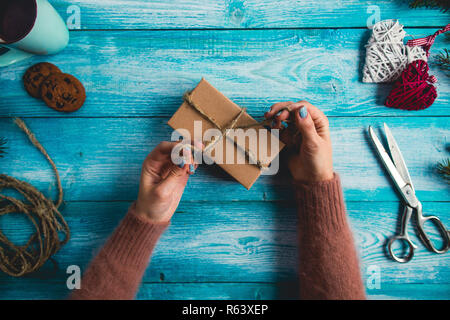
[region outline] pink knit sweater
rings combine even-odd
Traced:
[[[334,180],[309,184],[294,182],[299,218],[299,266],[300,294],[302,299],[364,299],[365,295],[351,232],[348,225],[339,177],[335,175]],[[146,222],[134,213],[134,205],[132,205],[128,213],[100,251],[90,264],[82,279],[81,289],[72,291],[70,299],[134,299],[153,250],[159,238],[169,224],[157,224]]]

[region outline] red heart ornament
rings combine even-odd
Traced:
[[[428,63],[422,60],[415,60],[407,66],[407,67],[402,73],[400,78],[395,82],[394,87],[387,98],[385,105],[389,107],[407,110],[422,110],[431,106],[437,97],[436,89],[432,83],[436,82],[436,77],[428,75],[429,68]]]
[[[438,81],[435,77],[428,74],[429,68],[428,63],[422,60],[416,60],[411,62],[402,73],[400,78],[395,82],[394,86],[385,103],[386,106],[396,108],[407,110],[422,110],[431,106],[437,97],[436,88],[431,84]],[[411,47],[420,46],[425,50],[427,57],[429,56],[429,51],[437,36],[450,30],[450,24],[447,24],[445,27],[435,32],[434,34],[424,38],[409,40],[406,44]]]

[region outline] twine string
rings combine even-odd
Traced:
[[[201,152],[205,153],[212,149],[221,141],[228,136],[232,129],[246,129],[259,126],[265,126],[269,125],[272,121],[272,119],[266,119],[256,123],[244,126],[236,127],[237,122],[246,111],[246,108],[241,108],[239,114],[231,120],[228,124],[223,127],[217,123],[215,119],[202,110],[202,108],[192,100],[191,91],[187,91],[183,96],[183,100],[189,105],[202,115],[205,119],[212,123],[215,127],[221,131],[221,136],[217,139],[213,139],[205,143],[205,147],[203,150],[199,150],[195,147],[193,147],[197,152]],[[250,165],[251,164],[256,166],[260,169],[267,169],[268,164],[264,164],[248,149],[237,144],[237,143],[233,138],[234,145],[244,153],[248,160]],[[291,111],[287,106],[280,111],[286,110],[290,112]]]
[[[14,122],[27,136],[32,144],[41,152],[50,164],[55,174],[58,188],[58,198],[55,203],[50,199],[46,198],[42,193],[29,183],[14,178],[0,173],[0,191],[8,189],[15,190],[25,198],[25,202],[15,198],[0,194],[0,217],[12,213],[18,213],[23,214],[29,219],[35,230],[25,245],[17,245],[12,242],[0,231],[0,270],[11,276],[19,277],[37,270],[70,239],[70,231],[66,222],[58,209],[62,203],[63,199],[63,191],[58,170],[55,164],[47,152],[29,129],[21,119],[16,118]]]

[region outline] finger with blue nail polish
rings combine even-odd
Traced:
[[[296,126],[304,139],[304,141],[315,141],[315,140],[318,136],[316,129],[316,128],[313,117],[309,115],[308,107],[305,105],[299,109],[296,113]]]
[[[269,111],[264,114],[265,118],[268,119],[274,118],[276,119],[285,120],[289,117],[289,113],[287,110],[283,110],[283,109],[294,102],[290,101],[287,101],[289,102],[283,102],[277,103],[273,105],[272,106]]]
[[[183,167],[187,164],[186,163],[184,159],[182,159],[180,164],[178,164],[179,169],[180,168],[185,168]]]
[[[303,107],[299,109],[299,114],[302,119],[305,119],[308,115],[307,107],[305,106],[303,106]]]
[[[295,124],[299,134],[298,143],[296,146],[297,151],[292,153],[289,160],[289,168],[293,177],[297,181],[308,182],[323,181],[332,179],[334,175],[333,173],[332,150],[328,120],[324,113],[312,104],[306,101],[299,101],[300,106],[291,113],[295,118]]]
[[[181,199],[182,194],[189,177],[187,164],[190,164],[181,155],[181,149],[184,146],[178,142],[170,142],[164,141],[159,144],[145,159],[141,173],[141,180],[138,197],[135,206],[135,213],[141,218],[151,222],[169,222]]]
[[[182,146],[180,152],[180,161],[181,161],[178,165],[179,168],[184,168],[186,164],[190,163],[191,159],[191,150],[189,145],[186,144]]]

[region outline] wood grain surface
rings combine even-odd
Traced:
[[[414,229],[409,230],[419,247],[413,260],[407,264],[397,264],[385,254],[387,238],[397,232],[402,207],[400,199],[370,144],[366,132],[369,125],[381,128],[384,121],[389,125],[402,151],[426,215],[438,215],[446,225],[450,225],[450,188],[436,173],[435,163],[447,157],[450,142],[449,77],[435,65],[434,54],[430,59],[431,73],[437,76],[438,98],[432,107],[419,113],[386,108],[382,105],[392,85],[362,84],[361,73],[369,31],[366,26],[375,18],[399,18],[411,37],[424,37],[447,23],[449,14],[433,9],[408,9],[407,1],[329,0],[317,1],[295,0],[288,1],[236,0],[204,1],[182,0],[167,1],[109,0],[55,0],[51,2],[66,21],[79,9],[81,30],[70,31],[70,45],[58,55],[36,57],[0,70],[0,136],[8,139],[8,154],[0,160],[0,172],[32,183],[50,197],[55,197],[56,187],[51,168],[12,122],[12,117],[23,117],[54,160],[60,172],[65,193],[62,211],[72,230],[72,240],[39,271],[18,280],[0,273],[0,299],[63,299],[68,296],[66,267],[77,264],[83,269],[122,218],[136,196],[141,164],[148,152],[163,140],[170,140],[171,131],[166,122],[182,102],[182,93],[194,87],[202,76],[259,120],[274,102],[305,99],[320,107],[330,119],[333,143],[335,169],[341,176],[351,225],[361,261],[361,269],[369,299],[450,299],[450,254],[437,255],[426,250],[415,235]],[[217,166],[201,166],[190,181],[170,227],[159,242],[138,294],[137,299],[296,299],[298,294],[296,225],[302,222],[296,216],[289,175],[283,165],[286,155],[282,154],[279,175],[261,177],[248,192]],[[31,64],[48,60],[80,79],[86,87],[87,99],[82,109],[72,114],[60,114],[25,93],[20,78]],[[33,229],[21,215],[0,216],[0,229],[15,242],[24,244]],[[433,47],[433,54],[449,46],[445,37],[439,37]],[[370,281],[374,271],[379,273],[379,287]],[[436,229],[428,229],[437,242]]]
[[[59,168],[67,201],[134,200],[136,196],[141,165],[147,154],[162,140],[170,140],[172,130],[166,123],[168,118],[49,118],[44,120],[40,118],[26,119],[29,126],[47,149]],[[449,154],[445,148],[449,141],[448,117],[436,117],[390,118],[386,117],[342,118],[330,119],[334,152],[335,169],[342,177],[346,199],[352,201],[398,201],[399,197],[395,192],[367,137],[367,129],[370,124],[380,129],[384,122],[389,125],[403,153],[417,191],[419,199],[431,201],[447,201],[450,191],[444,181],[436,173],[435,164]],[[275,176],[262,176],[249,191],[244,188],[217,166],[201,166],[195,175],[191,177],[183,199],[194,201],[217,200],[216,186],[222,189],[221,199],[231,201],[262,200],[279,200],[289,198],[291,189],[291,180],[283,165],[287,155],[281,154],[280,173]],[[29,144],[26,137],[10,119],[0,119],[0,135],[10,140],[7,158],[0,160],[3,172],[31,182],[49,195],[55,195],[56,188],[53,173],[41,154]]]
[[[415,112],[386,108],[384,103],[392,84],[369,84],[360,82],[365,53],[364,47],[370,34],[367,29],[339,29],[263,30],[113,31],[94,31],[72,32],[69,47],[61,54],[49,57],[37,57],[30,61],[9,67],[0,73],[3,91],[0,106],[0,116],[55,117],[138,117],[171,116],[181,103],[183,93],[193,88],[203,77],[236,103],[247,108],[252,115],[261,117],[274,102],[307,100],[323,109],[328,116],[448,116],[450,89],[444,72],[433,64],[431,71],[441,80],[437,84],[439,95],[432,108],[419,112]],[[69,115],[64,115],[45,106],[42,101],[29,97],[25,92],[20,80],[23,74],[32,62],[49,61],[57,65],[64,72],[73,74],[82,81],[88,93],[84,107],[77,112]],[[409,29],[408,33],[420,38],[431,33],[430,29]],[[445,37],[437,38],[434,48],[440,50],[446,46]]]
[[[111,0],[99,2],[95,0],[53,0],[54,5],[65,18],[71,16],[70,6],[76,5],[81,9],[81,29],[179,29],[216,28],[221,29],[228,28],[318,28],[367,27],[367,21],[372,22],[371,16],[374,15],[382,19],[400,19],[405,26],[440,26],[448,23],[448,16],[437,9],[429,10],[425,9],[409,10],[408,0],[322,0],[318,1],[304,0],[274,0],[270,1],[252,0],[223,0],[205,1],[185,0],[159,1],[124,0]]]
[[[171,225],[158,244],[144,278],[145,283],[173,284],[186,283],[193,286],[197,283],[242,283],[279,285],[284,298],[295,299],[297,292],[297,266],[296,225],[302,222],[297,220],[295,204],[289,201],[277,202],[195,202],[183,201],[176,213]],[[396,294],[383,292],[383,288],[401,284],[418,285],[418,278],[420,283],[435,288],[442,284],[441,291],[449,287],[444,284],[450,273],[448,258],[428,252],[414,235],[412,240],[419,245],[414,260],[407,264],[399,264],[387,258],[384,248],[386,238],[396,233],[401,204],[394,202],[347,202],[349,219],[353,229],[358,252],[362,260],[361,271],[366,283],[371,283],[368,279],[374,267],[381,271],[380,289],[369,290],[375,295]],[[80,265],[83,271],[91,258],[126,213],[130,202],[68,202],[63,209],[72,232],[72,239],[61,251],[38,272],[27,277],[33,284],[53,282],[58,286],[65,287],[66,268],[71,265]],[[24,221],[12,216],[5,216],[1,229],[18,244],[26,241],[32,228],[24,228]],[[430,212],[450,212],[449,202],[426,202],[423,207]],[[12,279],[0,274],[0,284],[8,287],[26,279]],[[151,294],[141,289],[139,296]],[[421,297],[418,292],[410,298]],[[0,298],[9,296],[4,291]],[[430,234],[437,235],[430,229]],[[423,293],[425,298],[430,293]]]

